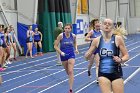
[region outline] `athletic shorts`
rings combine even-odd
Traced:
[[[75,59],[75,53],[73,52],[68,52],[70,53],[66,53],[65,56],[61,56],[60,54],[61,61],[66,61],[72,58]]]
[[[121,70],[120,72],[110,73],[104,73],[100,72],[98,73],[98,77],[105,77],[111,81],[111,82],[117,79],[122,78],[123,78],[123,74]]]
[[[7,47],[6,43],[3,43],[2,46],[3,48],[7,48]]]
[[[26,44],[27,43],[33,42],[33,40],[30,40],[29,36],[26,40]]]
[[[99,53],[99,49],[98,48],[92,53],[95,55],[98,53]]]
[[[41,40],[34,40],[34,42],[39,42]]]

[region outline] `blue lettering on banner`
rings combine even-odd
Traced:
[[[83,34],[84,33],[83,30],[84,26],[83,28],[84,25],[83,24],[83,19],[77,19],[77,34]]]

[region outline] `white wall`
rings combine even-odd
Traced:
[[[18,11],[18,22],[24,23],[25,24],[30,25],[34,22],[34,18],[35,12],[34,14],[35,8],[36,3],[35,5],[36,0],[17,0],[18,7],[17,5]]]
[[[130,18],[130,26],[129,24],[130,28],[129,34],[130,32],[130,34],[134,34],[138,32],[139,29],[140,31],[140,18]]]
[[[16,33],[17,31],[17,12],[15,11],[6,11],[6,16],[10,25],[14,25],[13,26],[15,30]],[[4,17],[2,12],[0,12],[0,23],[6,25],[6,21]]]
[[[89,9],[90,21],[94,18],[99,18],[100,16],[100,7],[101,9],[100,5],[101,6],[100,2],[101,4],[100,0],[89,0]]]

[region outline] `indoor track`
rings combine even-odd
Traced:
[[[68,83],[68,77],[65,72],[65,71],[62,66],[57,66],[56,63],[57,59],[55,51],[50,53],[47,53],[40,57],[37,57],[33,59],[23,59],[19,61],[12,64],[8,65],[9,66],[6,71],[2,72],[1,72],[3,79],[3,83],[0,87],[0,93],[68,93],[69,88]],[[140,40],[140,35],[129,35],[127,40],[125,42],[126,45],[130,56],[130,59],[126,62],[130,65],[128,66],[124,66],[123,69],[124,79],[125,89],[125,93],[139,93],[140,83],[139,76],[140,78],[140,43],[139,38]],[[81,45],[78,47],[80,52],[80,54],[76,55],[76,61],[74,69],[74,78],[75,76],[73,91],[74,89],[74,93],[101,93],[100,89],[98,85],[95,81],[95,69],[93,65],[92,74],[92,78],[90,79],[87,75],[87,68],[88,62],[84,60],[84,55],[90,45],[86,44],[85,45]]]

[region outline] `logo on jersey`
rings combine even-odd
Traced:
[[[111,50],[105,49],[107,48],[102,48],[100,51],[100,55],[103,56],[113,56],[113,51]]]

